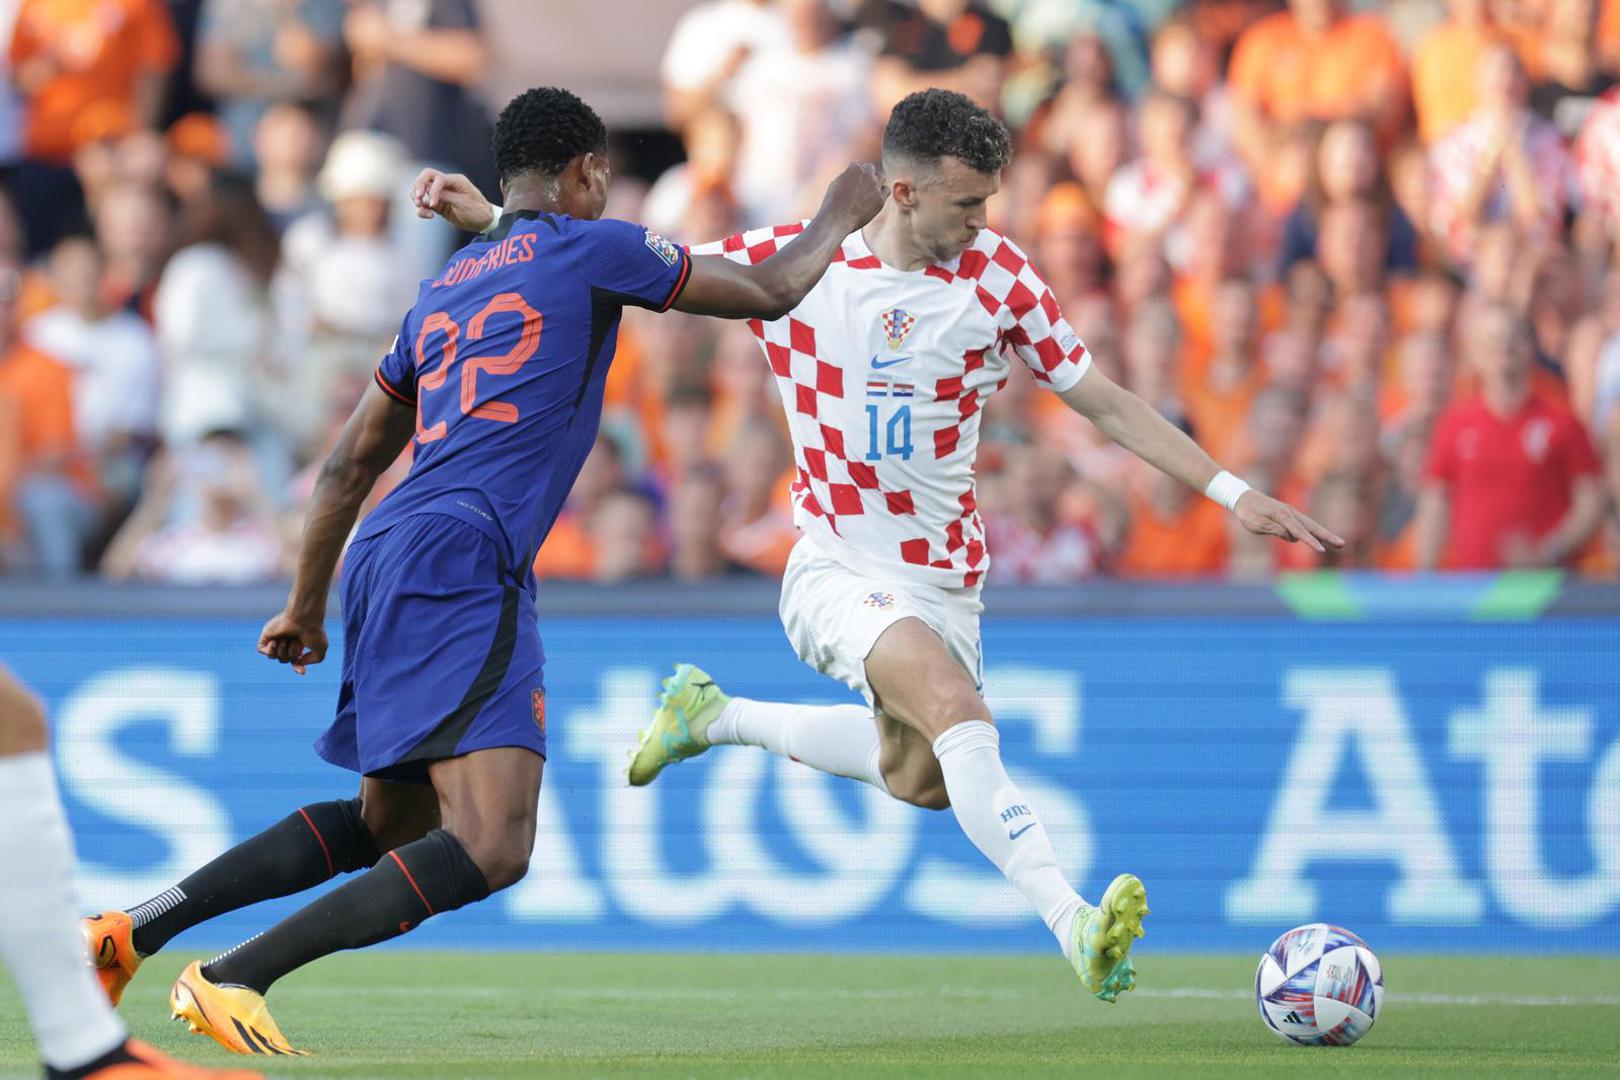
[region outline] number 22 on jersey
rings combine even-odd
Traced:
[[[521,415],[514,404],[494,400],[478,401],[478,378],[480,371],[494,376],[515,374],[539,348],[544,317],[516,292],[498,293],[466,323],[466,339],[469,344],[484,339],[489,321],[497,316],[512,315],[522,319],[522,330],[517,344],[500,356],[472,356],[464,359],[459,373],[461,415],[502,423],[514,423]],[[420,373],[427,363],[427,350],[434,336],[442,336],[439,365],[431,374],[419,374],[417,410],[417,442],[424,444],[443,439],[448,432],[448,421],[442,420],[426,428],[423,423],[423,402],[428,393],[444,387],[456,362],[463,330],[446,311],[437,311],[424,318],[415,343],[415,360]]]

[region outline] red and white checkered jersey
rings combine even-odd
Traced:
[[[1076,384],[1090,365],[1090,355],[1023,252],[1003,236],[986,228],[957,259],[912,272],[883,265],[858,232],[847,237],[834,264],[790,315],[772,322],[749,322],[777,379],[794,443],[798,475],[792,487],[796,522],[826,554],[858,572],[954,588],[979,586],[989,565],[975,491],[974,469],[983,404],[1007,380],[1013,353],[1048,387],[1061,392]],[[694,255],[719,255],[750,264],[770,257],[806,227],[801,223],[754,230],[690,249]]]

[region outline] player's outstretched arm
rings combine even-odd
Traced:
[[[1302,542],[1319,552],[1345,545],[1340,537],[1297,509],[1248,487],[1225,471],[1193,440],[1135,394],[1116,384],[1093,366],[1061,397],[1070,407],[1093,422],[1108,437],[1158,469],[1228,505],[1249,532]]]
[[[357,517],[359,508],[381,474],[398,458],[414,431],[415,412],[372,384],[349,419],[334,449],[323,464],[307,514],[293,585],[285,609],[265,625],[257,651],[304,674],[305,666],[322,662],[328,647],[324,626],[328,596],[338,559]]]
[[[729,318],[760,318],[771,321],[784,316],[800,303],[830,266],[844,239],[875,217],[887,197],[887,190],[873,165],[851,163],[829,186],[820,209],[801,235],[772,256],[754,265],[741,265],[720,257],[694,256],[690,278],[673,306],[683,312]]]

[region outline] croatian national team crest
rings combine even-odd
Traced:
[[[680,260],[679,251],[675,244],[658,234],[648,230],[645,235],[645,243],[653,253],[668,265],[673,266]]]
[[[900,308],[896,307],[882,313],[879,318],[886,337],[887,347],[891,350],[898,350],[915,325],[916,317]]]
[[[882,592],[872,592],[863,602],[866,606],[880,610],[887,609],[895,605],[895,598],[892,593]]]

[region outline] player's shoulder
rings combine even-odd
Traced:
[[[971,279],[985,296],[987,306],[993,301],[998,310],[1012,309],[1016,316],[1021,316],[1036,300],[1045,287],[1028,256],[1013,240],[993,229],[985,228],[980,230],[974,241],[958,258],[954,276],[959,279]]]

